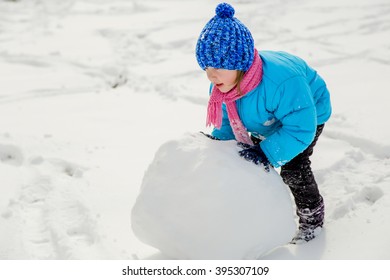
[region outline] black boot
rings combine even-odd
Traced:
[[[297,210],[297,214],[299,218],[299,228],[295,236],[290,243],[297,244],[310,241],[320,234],[323,226],[324,220],[324,203],[322,199],[321,199],[320,204],[316,208],[312,209],[306,208]]]

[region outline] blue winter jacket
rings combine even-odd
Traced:
[[[288,162],[308,147],[314,139],[317,125],[323,124],[330,118],[331,112],[330,96],[324,80],[309,66],[301,59],[285,52],[261,51],[259,53],[263,63],[263,75],[261,83],[254,89],[236,101],[238,113],[244,125],[250,133],[262,139],[261,147],[271,164],[275,167],[281,166]],[[223,119],[221,128],[213,130],[212,135],[222,140],[230,140],[235,138],[227,116],[225,103],[223,105]]]

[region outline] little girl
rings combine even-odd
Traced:
[[[212,85],[207,115],[207,125],[214,125],[212,135],[206,135],[212,139],[223,140],[236,139],[242,149],[239,153],[241,157],[256,164],[262,164],[268,171],[270,165],[276,168],[281,167],[280,175],[289,187],[295,199],[299,221],[299,228],[291,243],[299,243],[312,240],[322,230],[324,219],[324,202],[312,172],[310,159],[315,145],[324,127],[324,123],[330,118],[331,112],[330,96],[324,80],[309,66],[301,59],[285,52],[267,51],[256,51],[251,33],[235,16],[233,7],[225,2],[216,6],[216,14],[204,27],[197,42],[196,57],[201,68],[205,70]]]

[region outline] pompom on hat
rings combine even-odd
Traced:
[[[206,24],[201,33],[197,42],[196,49],[196,57],[199,64],[203,70],[209,67],[222,69],[247,71],[253,62],[254,54],[254,41],[252,36],[247,27],[234,17],[235,10],[232,6],[226,3],[221,3],[216,8],[216,15]]]

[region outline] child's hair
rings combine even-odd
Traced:
[[[240,70],[239,69],[237,75],[236,80],[236,82],[235,80],[237,89],[239,95],[243,95],[242,94],[240,86],[241,82],[243,79],[245,72]]]

